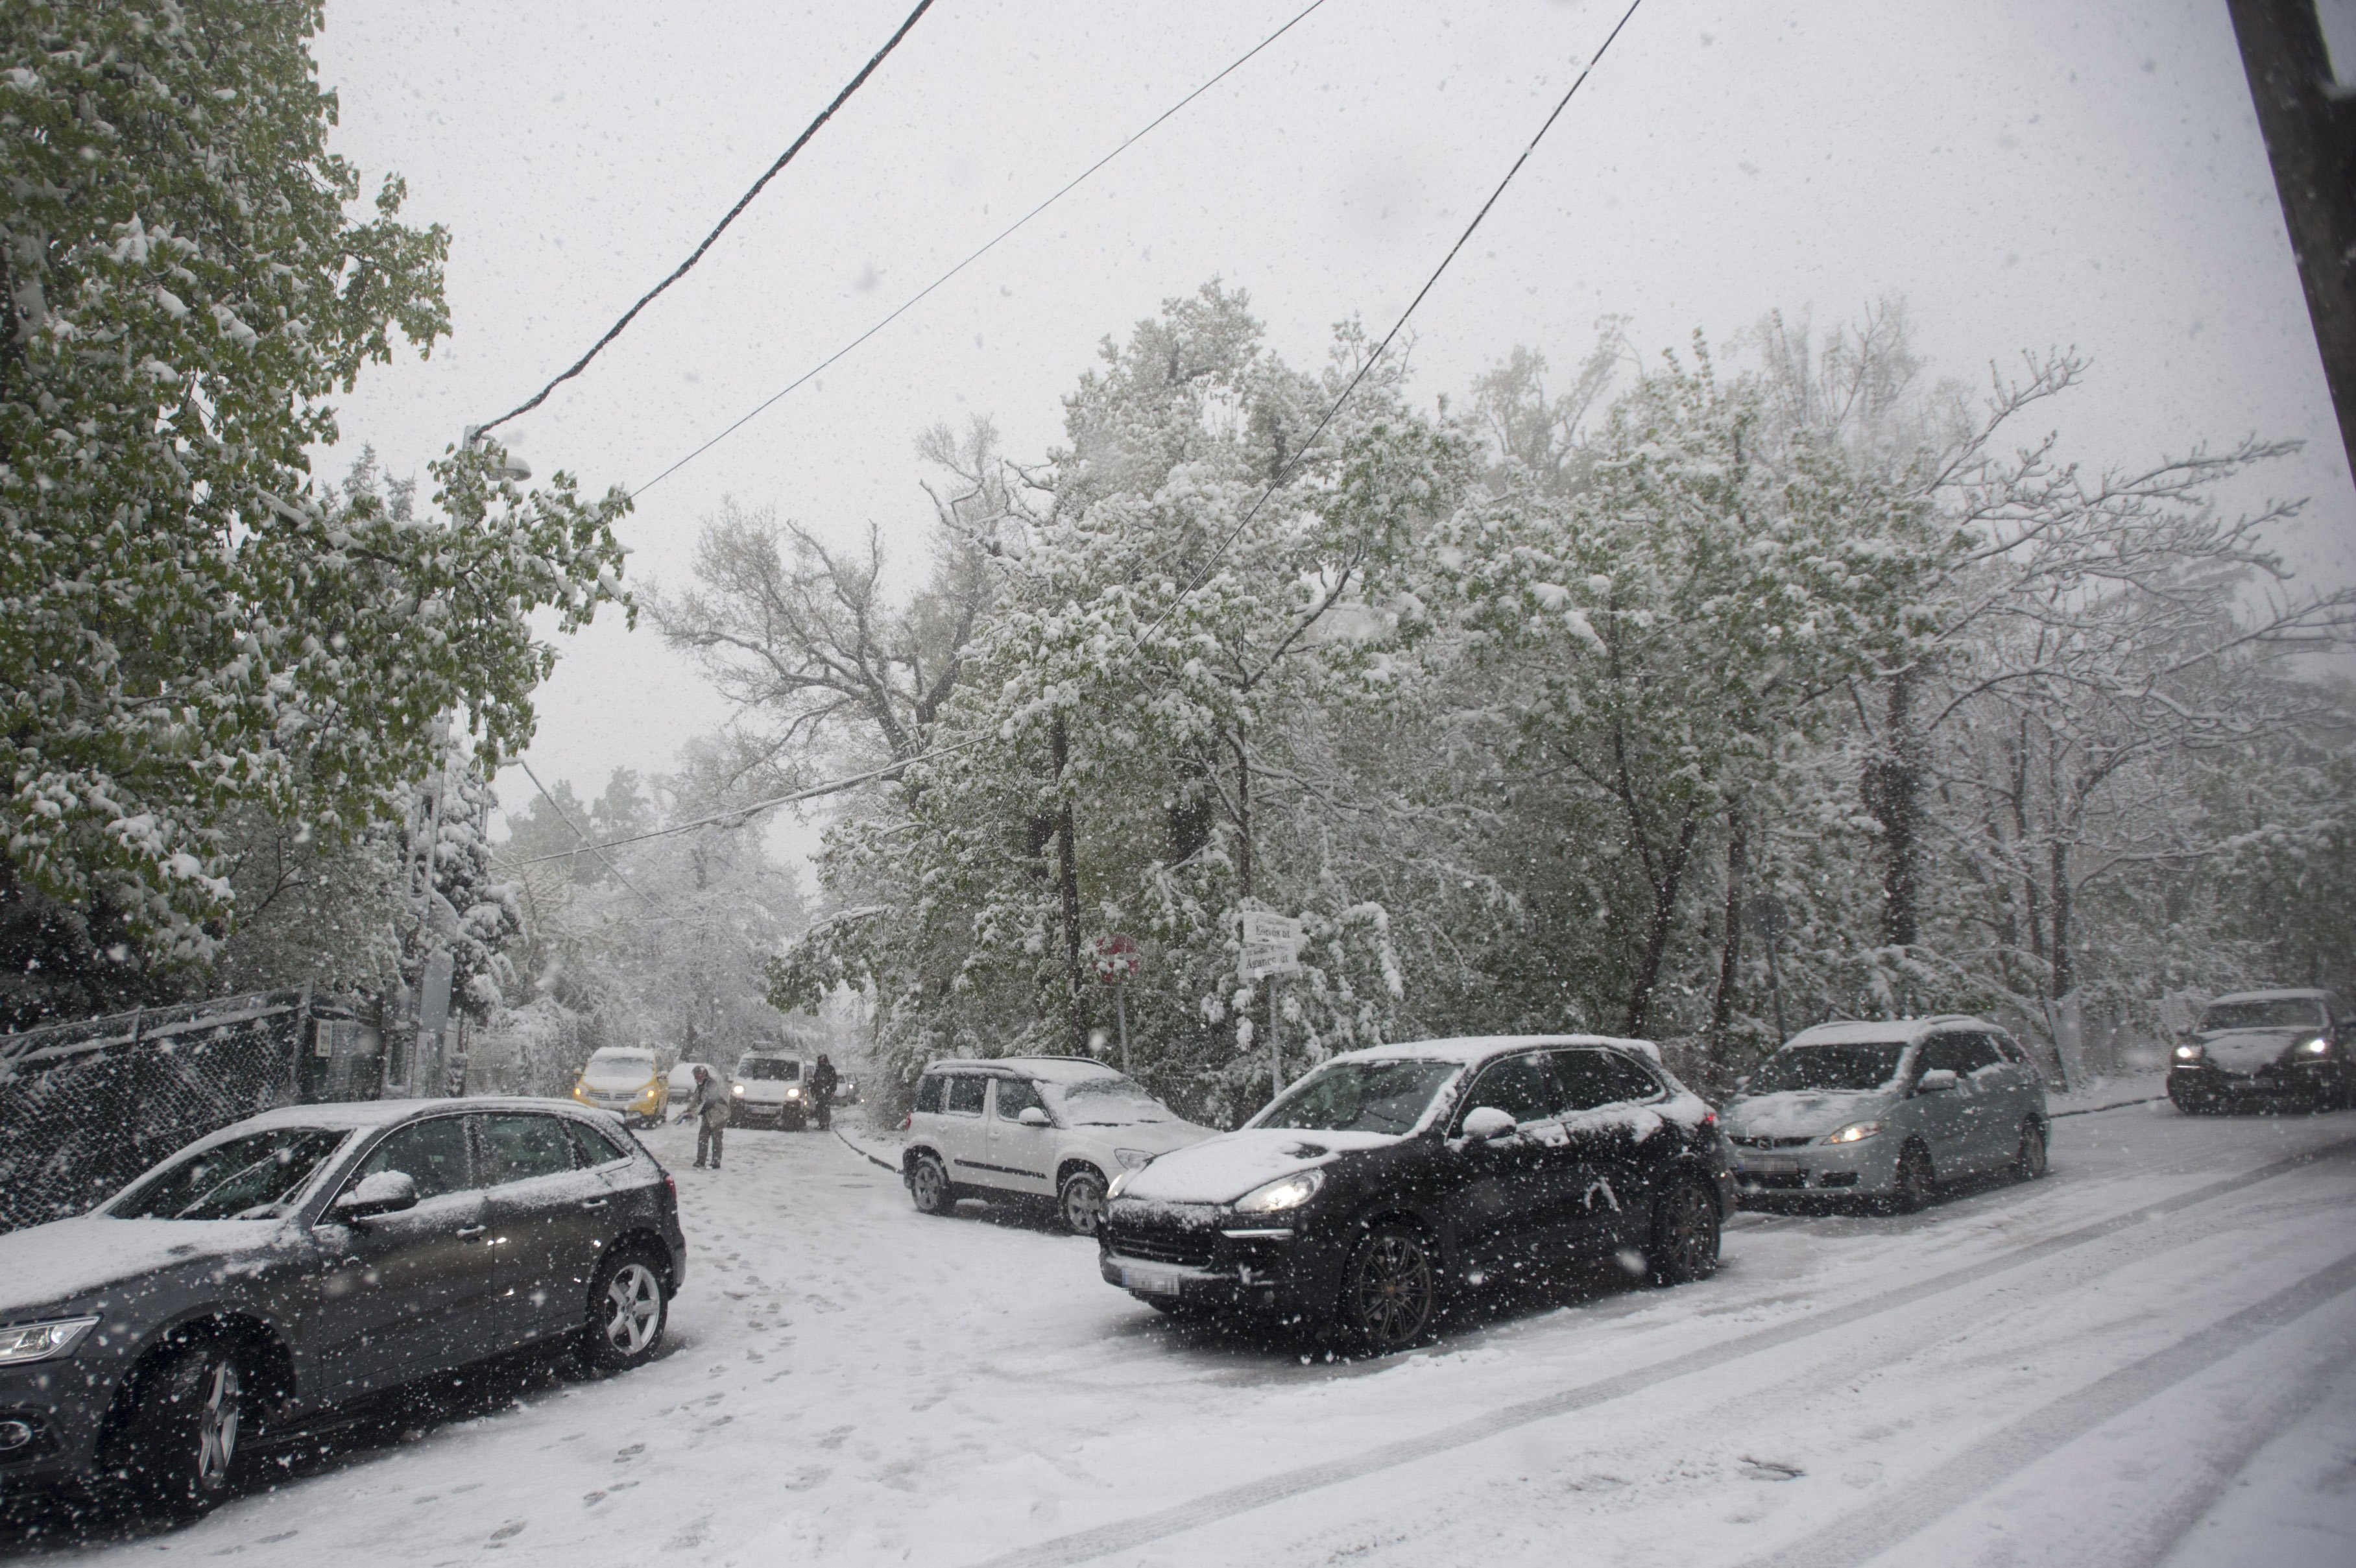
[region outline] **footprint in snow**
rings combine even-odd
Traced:
[[[488,1539],[493,1541],[501,1541],[511,1538],[522,1532],[526,1528],[525,1521],[515,1521],[503,1526],[494,1531]]]
[[[1747,1467],[1747,1477],[1754,1480],[1775,1481],[1790,1481],[1802,1477],[1806,1473],[1802,1467],[1783,1462],[1741,1456],[1741,1462]]]
[[[625,1462],[644,1452],[646,1444],[642,1443],[633,1444],[618,1449],[615,1456],[615,1462],[618,1463]]]
[[[845,1425],[834,1428],[817,1440],[817,1446],[825,1449],[836,1449],[841,1447],[853,1431],[852,1427]]]

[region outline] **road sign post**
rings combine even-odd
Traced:
[[[1130,1071],[1130,1046],[1125,1010],[1126,983],[1136,973],[1141,963],[1141,950],[1134,939],[1121,933],[1096,938],[1091,946],[1098,980],[1114,986],[1120,1049],[1120,1065],[1124,1075]]]
[[[1279,1031],[1280,1010],[1278,977],[1299,970],[1299,952],[1305,941],[1305,931],[1301,920],[1249,908],[1241,913],[1241,951],[1237,971],[1247,983],[1264,978],[1269,981],[1269,1033],[1272,1098],[1281,1094],[1285,1086]]]

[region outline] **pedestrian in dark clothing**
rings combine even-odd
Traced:
[[[707,1067],[699,1064],[694,1069],[696,1088],[689,1111],[698,1121],[696,1167],[702,1168],[708,1164],[714,1170],[721,1168],[724,1130],[730,1116],[731,1103],[727,1088]]]
[[[817,1124],[819,1130],[830,1130],[830,1116],[838,1079],[837,1072],[825,1053],[819,1053],[809,1078],[809,1087],[813,1101]]]

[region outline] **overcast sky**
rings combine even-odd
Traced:
[[[1901,295],[1940,372],[1976,379],[2025,351],[2073,344],[2094,360],[2090,384],[2052,409],[2069,452],[2094,467],[2257,434],[2308,443],[2262,486],[2309,503],[2286,550],[2321,577],[2356,577],[2356,504],[2223,0],[1990,0],[1943,5],[1813,2],[1799,18],[1751,0],[1647,0],[1415,321],[1415,394],[1456,393],[1518,342],[1571,366],[1612,312],[1646,351],[1734,336],[1772,307],[1828,323]],[[1248,291],[1280,353],[1316,363],[1338,318],[1385,329],[1616,20],[1625,0],[1334,0],[880,337],[646,495],[622,528],[634,583],[682,581],[700,524],[728,496],[847,538],[873,520],[915,557],[930,514],[913,444],[927,424],[989,413],[1018,457],[1043,453],[1097,344],[1215,275]],[[343,110],[334,143],[369,178],[405,176],[411,220],[448,225],[453,334],[429,360],[373,368],[340,409],[348,448],[370,442],[398,475],[539,388],[682,256],[900,22],[910,0],[788,5],[331,0],[316,54]],[[1306,0],[1105,5],[1042,0],[939,0],[894,55],[705,258],[587,372],[508,431],[532,467],[636,489],[783,386],[1299,11]],[[530,760],[593,795],[614,767],[663,770],[681,742],[727,718],[693,671],[616,618],[562,644]],[[499,791],[520,807],[530,786],[511,769]]]

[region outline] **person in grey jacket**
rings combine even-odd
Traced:
[[[706,1067],[700,1064],[694,1068],[695,1090],[688,1110],[698,1121],[696,1168],[703,1168],[707,1163],[714,1170],[721,1168],[724,1130],[730,1115],[731,1104],[727,1086]]]

